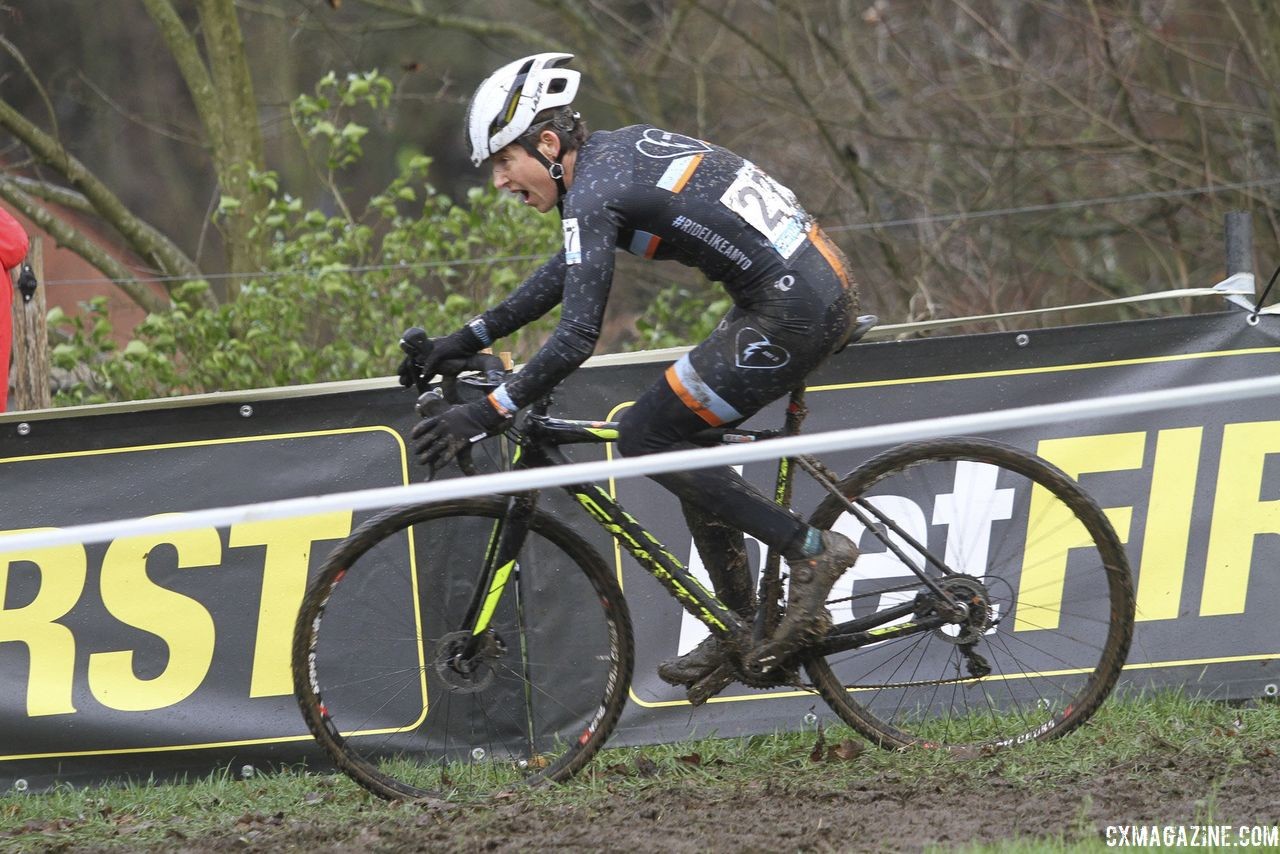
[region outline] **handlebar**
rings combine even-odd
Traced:
[[[464,402],[458,386],[467,386],[488,393],[503,383],[509,374],[501,358],[489,353],[479,353],[463,358],[442,360],[429,375],[425,369],[434,345],[424,329],[414,327],[405,332],[400,341],[400,348],[418,369],[415,384],[420,395],[415,408],[420,417],[429,417],[440,414],[451,405]],[[461,451],[455,460],[465,475],[477,474],[468,448]],[[437,371],[442,381],[437,389],[430,385]],[[478,376],[459,378],[458,373],[475,372]]]
[[[489,353],[477,353],[464,358],[444,360],[434,367],[441,377],[446,399],[454,403],[459,402],[456,398],[457,375],[468,370],[482,374],[483,382],[473,382],[469,384],[486,386],[490,391],[502,383],[508,373],[501,358]],[[428,392],[433,375],[428,375],[425,368],[434,345],[424,330],[418,327],[412,327],[400,339],[400,348],[419,370],[415,383],[420,393]]]

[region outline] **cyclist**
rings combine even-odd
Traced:
[[[793,194],[744,158],[699,139],[645,125],[591,133],[572,105],[581,75],[567,66],[572,54],[541,53],[504,65],[480,84],[466,113],[466,133],[474,165],[489,161],[494,184],[542,213],[560,210],[565,247],[528,278],[511,296],[435,343],[427,364],[417,367],[408,359],[401,367],[402,383],[412,385],[420,368],[429,377],[561,305],[561,319],[553,334],[521,371],[483,400],[460,405],[421,422],[412,433],[417,460],[435,469],[451,460],[461,448],[501,431],[517,410],[549,392],[594,352],[613,278],[615,249],[692,266],[725,287],[735,306],[710,336],[677,361],[621,417],[618,450],[626,456],[690,447],[689,437],[712,426],[735,425],[788,392],[847,339],[855,319],[858,296],[842,254],[797,202]],[[747,618],[756,608],[742,531],[781,551],[790,565],[788,607],[770,649],[785,656],[806,636],[825,631],[831,619],[821,605],[835,580],[859,555],[853,543],[838,533],[819,531],[754,488],[729,467],[655,475],[653,479],[678,496],[718,597]],[[710,637],[689,654],[661,663],[658,675],[673,684],[694,687],[703,679],[723,682],[703,691],[704,699],[729,681],[715,674],[725,655]]]

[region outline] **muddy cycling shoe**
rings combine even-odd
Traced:
[[[856,560],[860,553],[852,541],[837,532],[825,531],[821,534],[823,550],[815,556],[787,561],[790,568],[790,581],[786,611],[776,631],[758,655],[752,656],[761,672],[768,672],[786,660],[803,642],[823,636],[831,627],[831,616],[824,606],[827,595],[836,581]]]
[[[736,680],[736,674],[734,668],[729,662],[723,661],[701,678],[688,687],[686,696],[691,705],[700,706],[713,696],[717,695]]]
[[[713,636],[709,636],[689,652],[676,658],[665,660],[658,665],[657,672],[661,679],[671,685],[691,686],[717,669],[725,660],[718,640]]]

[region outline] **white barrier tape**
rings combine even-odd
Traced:
[[[0,553],[102,541],[202,527],[224,527],[241,523],[328,512],[364,510],[558,486],[650,475],[664,472],[749,463],[805,454],[818,454],[943,436],[975,434],[1200,404],[1208,404],[1280,394],[1280,376],[1261,379],[1247,379],[988,412],[944,417],[781,438],[762,442],[668,452],[646,456],[483,475],[433,482],[209,509],[151,518],[138,518],[0,536]]]
[[[1205,297],[1230,298],[1234,295],[1253,294],[1251,276],[1246,287],[1246,274],[1237,274],[1213,287],[1188,288],[1168,290],[1068,305],[1043,307],[1016,311],[877,325],[867,332],[864,340],[869,341],[910,335],[915,332],[1001,320],[1156,301]],[[660,350],[615,354],[592,358],[586,365],[620,364],[641,359],[648,361],[673,360],[690,350],[691,345]],[[1280,303],[1271,310],[1263,309],[1261,313],[1280,313]],[[1247,309],[1253,310],[1252,302],[1238,304]],[[1025,330],[1033,334],[1038,330]]]
[[[1237,293],[1252,293],[1252,291],[1224,291],[1213,288],[1188,288],[1142,294],[1063,306],[1054,306],[1010,312],[892,324],[876,325],[867,334],[868,338],[883,337],[951,326],[1085,309],[1106,307],[1143,302],[1209,296],[1222,297]],[[1230,282],[1237,284],[1230,279],[1223,283]]]

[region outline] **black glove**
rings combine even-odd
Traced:
[[[452,406],[442,414],[425,418],[412,431],[413,446],[417,462],[430,467],[433,472],[450,462],[459,452],[473,444],[500,432],[509,420],[508,416],[499,413],[486,398],[469,403]]]
[[[421,378],[429,380],[438,373],[455,374],[462,370],[461,361],[478,352],[485,346],[470,327],[465,327],[447,336],[431,339],[429,351],[425,356],[407,355],[398,368],[400,385],[407,387],[412,386]],[[455,366],[452,362],[460,363]]]

